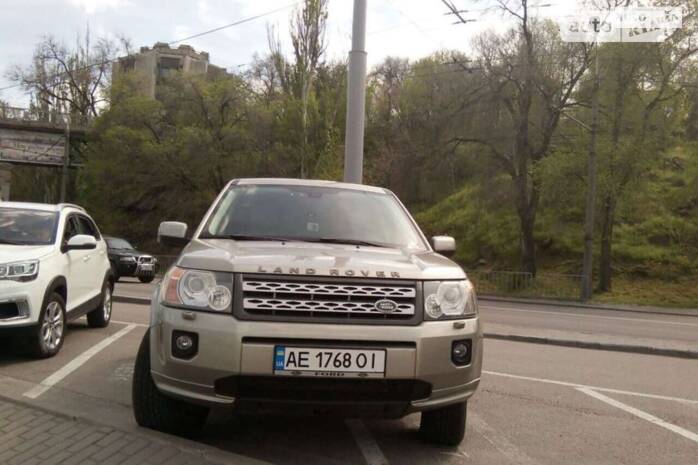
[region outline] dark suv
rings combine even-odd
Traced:
[[[146,283],[153,281],[158,267],[157,259],[151,255],[138,251],[125,239],[105,236],[108,247],[109,260],[116,280],[122,277],[137,277],[141,282]]]

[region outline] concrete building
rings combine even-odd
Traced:
[[[190,45],[181,45],[176,48],[172,48],[166,43],[158,42],[151,48],[141,46],[140,53],[119,58],[112,71],[113,80],[117,80],[122,73],[131,72],[136,72],[142,81],[143,93],[154,99],[157,84],[173,73],[178,72],[197,74],[204,74],[212,76],[223,75],[227,73],[226,69],[209,63],[209,54],[203,51],[197,52]]]

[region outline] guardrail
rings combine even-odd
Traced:
[[[475,285],[479,295],[488,295],[506,297],[542,298],[568,300],[580,300],[580,293],[583,276],[581,275],[550,273],[539,273],[535,274],[524,272],[500,271],[485,271],[473,270],[465,272]]]

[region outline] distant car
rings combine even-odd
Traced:
[[[86,315],[90,327],[106,327],[111,319],[113,278],[107,255],[107,246],[93,220],[82,207],[66,204],[53,205],[17,202],[0,202],[0,332],[12,336],[19,336],[36,357],[44,358],[54,356],[62,346],[68,322]]]
[[[158,266],[157,259],[151,255],[139,251],[125,239],[104,236],[108,247],[109,258],[116,282],[122,277],[136,277],[143,283],[149,283],[153,281]]]

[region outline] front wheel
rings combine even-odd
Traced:
[[[40,314],[39,323],[32,331],[30,341],[29,339],[31,354],[38,358],[48,358],[57,354],[62,346],[66,327],[65,302],[61,296],[56,293],[52,293],[47,300]]]
[[[138,277],[138,278],[141,283],[149,283],[153,281],[154,279],[154,275],[142,275]]]
[[[103,284],[101,297],[99,306],[87,314],[88,326],[95,328],[103,328],[109,325],[112,313],[112,297],[113,287],[110,281],[105,280]]]
[[[460,444],[464,438],[467,412],[467,402],[463,402],[434,410],[426,411],[421,414],[420,435],[425,441],[436,444],[454,447]]]
[[[150,367],[150,344],[148,331],[143,338],[138,351],[135,364],[132,387],[132,400],[134,416],[138,425],[172,434],[188,437],[195,436],[200,433],[205,424],[209,408],[191,404],[165,396],[157,388],[152,378]]]

